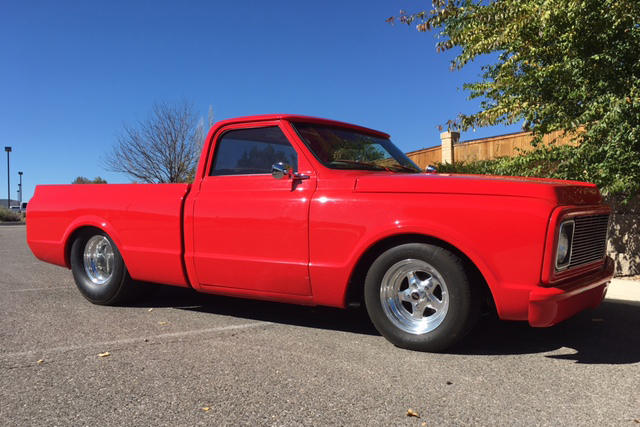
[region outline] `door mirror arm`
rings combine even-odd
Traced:
[[[282,162],[278,162],[280,163],[273,164],[271,173],[273,178],[279,180],[284,179],[303,180],[311,178],[309,175],[303,175],[295,172],[292,166]]]

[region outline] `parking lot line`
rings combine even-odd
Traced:
[[[78,350],[96,347],[102,347],[133,343],[167,338],[181,337],[213,333],[224,332],[232,330],[237,330],[248,329],[273,325],[273,322],[256,322],[239,325],[235,325],[179,332],[145,336],[143,337],[131,338],[109,341],[97,342],[80,345],[65,346],[19,352],[0,354],[0,358],[8,358],[39,355]]]
[[[58,290],[75,290],[75,288],[67,286],[68,287],[50,287],[38,288],[16,289],[0,290],[0,292],[24,292],[37,291]]]

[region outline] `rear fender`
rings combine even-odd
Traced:
[[[103,231],[108,234],[116,245],[124,260],[126,266],[127,260],[127,256],[123,249],[124,247],[120,238],[115,228],[106,220],[98,216],[91,215],[87,215],[76,218],[67,228],[64,234],[63,240],[64,244],[64,258],[65,266],[70,269],[70,256],[71,248],[77,232],[85,228],[95,228]]]

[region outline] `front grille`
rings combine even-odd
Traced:
[[[606,254],[607,240],[607,234],[609,222],[609,215],[595,215],[589,216],[578,217],[574,219],[575,227],[570,262],[567,268],[572,268],[598,261],[603,260]]]

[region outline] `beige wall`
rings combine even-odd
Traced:
[[[606,198],[606,202],[611,205],[613,214],[609,233],[610,237],[608,247],[608,254],[613,257],[616,262],[616,275],[629,276],[640,275],[640,196],[637,196],[626,204],[615,198]]]
[[[453,145],[453,158],[455,162],[462,161],[467,162],[477,160],[483,160],[492,159],[505,156],[513,156],[522,151],[528,151],[532,149],[531,143],[532,137],[530,131],[511,134],[462,142]],[[442,151],[442,145],[434,147],[428,148],[407,153],[407,156],[423,169],[430,165],[441,162],[444,163],[448,162],[449,154]],[[557,131],[543,137],[543,144],[548,145],[555,139],[555,144],[560,145],[565,145],[572,144],[570,137],[564,136],[562,131]],[[446,143],[446,138],[443,138],[441,142]],[[446,154],[448,159],[443,159]],[[447,135],[446,132],[441,135]]]
[[[423,169],[430,165],[434,165],[441,162],[442,154],[442,150],[441,146],[433,147],[412,152],[407,153],[406,155],[419,166]]]

